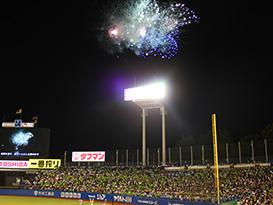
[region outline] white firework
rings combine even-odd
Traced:
[[[107,14],[107,16],[104,29],[102,41],[107,42],[108,46],[104,46],[109,52],[122,53],[127,49],[132,50],[137,56],[141,56],[145,58],[149,55],[159,55],[163,58],[168,58],[168,59],[176,54],[178,50],[178,45],[176,41],[179,37],[180,30],[179,29],[193,22],[198,22],[199,19],[194,12],[181,3],[163,3],[159,4],[156,0],[128,0],[127,4],[123,4],[118,7],[116,6],[115,10]]]

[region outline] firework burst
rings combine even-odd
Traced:
[[[148,56],[152,55],[154,56],[159,55],[163,58],[169,59],[177,53],[178,49],[177,39],[179,38],[179,33],[181,32],[181,28],[194,22],[198,22],[199,19],[194,12],[181,3],[163,3],[159,4],[156,0],[138,0],[128,2],[120,7],[116,7],[114,11],[107,14],[107,17],[104,23],[104,29],[101,36],[102,42],[107,42],[108,46],[106,48],[109,53],[122,53],[128,49],[132,50],[137,56],[146,58]]]

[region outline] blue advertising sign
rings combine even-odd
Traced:
[[[14,123],[14,127],[22,127],[22,120],[20,119],[15,119]]]
[[[106,194],[96,193],[74,192],[57,191],[35,190],[24,190],[4,189],[0,189],[0,195],[11,195],[22,196],[45,197],[63,198],[68,199],[81,199],[85,200],[94,199],[95,201],[99,201],[116,202],[129,204],[142,205],[158,205],[156,204],[165,205],[210,205],[214,203],[210,203],[198,202],[183,201],[168,199],[164,199],[148,198],[140,197],[128,196],[120,195]]]

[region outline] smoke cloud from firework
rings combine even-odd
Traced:
[[[178,51],[178,47],[177,40],[183,27],[194,22],[198,22],[199,19],[194,12],[181,3],[168,3],[158,2],[155,0],[139,0],[131,1],[126,4],[118,5],[113,11],[106,14],[106,19],[104,23],[102,35],[100,36],[100,40],[105,44],[104,47],[110,53],[118,54],[119,53],[123,53],[128,49],[132,50],[137,56],[145,58],[150,55],[154,56],[159,55],[165,59],[169,59],[175,55]]]

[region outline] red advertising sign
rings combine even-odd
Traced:
[[[25,160],[24,161],[20,160],[22,161],[16,160],[0,160],[0,169],[7,168],[12,169],[17,168],[15,169],[19,168],[28,169],[29,167],[29,161]]]
[[[72,161],[75,162],[104,162],[105,160],[105,151],[80,151],[78,152],[72,152]]]

